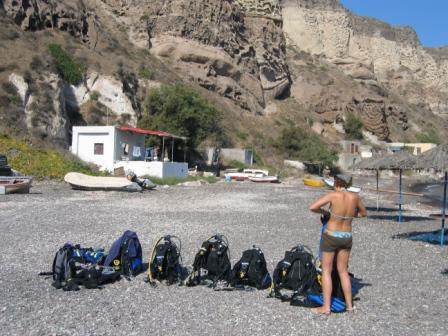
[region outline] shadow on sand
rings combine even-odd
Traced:
[[[440,244],[441,236],[441,230],[436,230],[434,231],[416,231],[405,233],[395,234],[397,235],[392,236],[392,239],[408,239],[414,241],[420,241],[425,242],[436,245]],[[445,229],[444,234],[444,245],[448,245],[448,229]]]
[[[434,220],[434,218],[426,216],[407,216],[403,215],[402,217],[402,221],[404,222],[417,221],[423,221]],[[371,219],[387,220],[396,221],[398,222],[398,215],[396,214],[392,215],[378,215],[374,214],[376,215],[368,215],[368,218]]]
[[[378,209],[375,207],[371,206],[367,206],[366,209],[367,211],[378,212],[398,212],[398,207],[392,207],[394,208],[386,207],[379,207]],[[406,212],[405,208],[404,210],[403,208],[402,212]]]

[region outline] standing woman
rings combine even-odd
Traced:
[[[351,282],[348,271],[348,265],[350,253],[352,246],[352,220],[355,218],[364,217],[367,215],[365,207],[358,194],[346,191],[346,188],[351,187],[352,177],[345,175],[336,175],[334,179],[334,191],[328,193],[310,205],[309,209],[313,212],[321,214],[328,218],[327,226],[322,236],[321,246],[322,256],[321,264],[322,268],[322,274],[323,306],[314,309],[313,312],[320,314],[330,314],[330,310],[332,287],[332,282],[331,275],[335,257],[336,259],[337,270],[340,278],[346,304],[346,311],[353,311],[352,293]],[[329,203],[329,210],[321,209]]]

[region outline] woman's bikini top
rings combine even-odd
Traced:
[[[330,208],[329,212],[331,216],[338,219],[347,220],[356,218],[357,217],[349,216],[345,216],[339,215],[332,213],[331,209]]]

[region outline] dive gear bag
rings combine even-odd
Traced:
[[[272,279],[267,269],[266,261],[263,253],[260,248],[253,246],[254,248],[244,251],[241,258],[234,266],[231,273],[231,278],[230,282],[233,287],[250,286],[259,289],[265,289],[271,286]]]
[[[285,256],[277,265],[273,274],[273,284],[271,288],[270,296],[273,297],[279,298],[285,301],[289,301],[293,300],[298,296],[303,296],[310,291],[315,292],[317,289],[317,271],[315,265],[315,260],[309,248],[299,244],[290,250],[285,252]],[[292,291],[292,296],[287,296],[280,292],[284,289]]]
[[[149,261],[148,278],[148,282],[153,283],[154,280],[162,281],[165,280],[168,285],[170,285],[181,280],[182,275],[181,256],[181,242],[179,237],[167,235],[160,238],[156,243],[154,247]],[[177,239],[177,244],[173,241]]]
[[[38,275],[52,275],[53,279],[52,286],[58,289],[62,289],[65,291],[75,291],[80,289],[79,286],[83,286],[88,289],[101,288],[103,284],[117,280],[120,275],[113,268],[101,266],[101,263],[104,259],[104,249],[82,248],[78,245],[73,245],[66,243],[63,247],[59,249],[54,258],[51,272],[42,272]]]
[[[142,249],[136,232],[128,230],[123,233],[123,235],[112,244],[112,245],[104,263],[105,266],[113,266],[118,272],[126,277],[138,275],[142,268]]]
[[[229,252],[228,240],[224,235],[216,234],[203,242],[201,247],[195,257],[193,265],[193,269],[185,285],[190,286],[200,285],[208,283],[212,287],[216,287],[218,281],[224,281],[228,283],[230,279],[231,267]]]

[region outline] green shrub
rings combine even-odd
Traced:
[[[159,88],[151,90],[145,101],[144,112],[138,123],[138,127],[163,130],[181,136],[187,137],[186,143],[188,150],[193,150],[208,136],[218,133],[219,129],[218,123],[219,121],[218,113],[214,106],[195,92],[184,86],[178,84],[173,86],[163,86]]]
[[[441,142],[440,138],[437,132],[433,129],[430,129],[423,132],[416,133],[415,137],[418,142],[425,143],[429,143],[440,144]]]
[[[348,114],[344,123],[343,127],[345,131],[347,140],[359,140],[363,138],[362,131],[363,125],[362,121],[358,117],[353,114]]]
[[[229,162],[228,165],[229,168],[233,168],[242,169],[246,168],[246,165],[242,162],[237,160],[233,160]]]
[[[176,177],[172,177],[160,178],[152,176],[148,176],[151,182],[152,182],[157,185],[175,185],[186,182],[192,181],[203,180],[208,182],[209,183],[214,183],[218,181],[218,179],[214,176],[205,177],[199,176],[188,176],[184,178]]]
[[[296,159],[301,161],[320,162],[328,166],[332,166],[337,159],[337,154],[334,150],[330,149],[329,145],[316,134],[298,127],[292,126],[283,130],[276,144],[277,149],[281,151],[284,155],[286,157],[290,159]]]
[[[90,94],[90,99],[93,101],[98,101],[98,100],[100,97],[101,96],[99,92],[97,91],[91,91]]]
[[[10,95],[12,96],[8,96],[9,101],[11,104],[18,105],[21,103],[21,100],[19,96],[15,95]]]
[[[151,70],[143,66],[140,66],[138,70],[138,74],[139,78],[145,79],[149,80],[153,78],[153,74]]]
[[[85,66],[81,63],[74,60],[60,45],[56,44],[49,44],[48,48],[55,61],[57,69],[64,80],[71,84],[76,85],[82,81],[85,70]]]
[[[33,145],[28,142],[9,137],[9,136],[0,134],[0,153],[8,155],[8,162],[12,168],[19,171],[23,174],[33,176],[38,179],[42,179],[46,178],[62,180],[66,173],[73,171],[94,175],[105,175],[97,170],[93,169],[67,152],[64,152]]]

